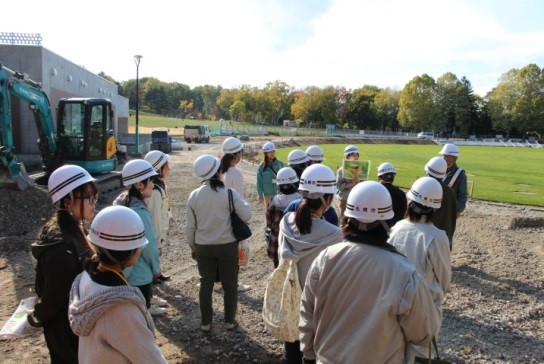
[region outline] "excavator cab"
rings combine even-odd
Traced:
[[[59,100],[57,115],[57,129],[58,145],[66,163],[79,165],[91,173],[111,172],[117,168],[116,149],[116,143],[113,134],[113,112],[111,103],[108,99],[69,98]]]

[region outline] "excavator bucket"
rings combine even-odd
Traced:
[[[17,185],[19,189],[19,190],[23,191],[35,186],[35,181],[30,177],[26,171],[26,169],[22,163],[20,165],[20,171],[16,178]]]

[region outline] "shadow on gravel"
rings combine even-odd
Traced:
[[[514,327],[505,321],[495,322],[483,317],[479,320],[456,313],[449,309],[444,309],[444,319],[438,341],[438,347],[442,358],[457,363],[487,363],[492,362],[497,363],[502,362],[517,363],[544,362],[544,342],[531,336],[523,335],[518,328]],[[538,316],[534,320],[539,321]]]
[[[156,294],[163,297],[168,296],[173,297],[168,300],[170,310],[174,309],[179,315],[174,317],[154,317],[156,329],[179,349],[180,357],[184,358],[183,362],[194,363],[276,363],[280,361],[265,349],[261,344],[255,341],[241,326],[231,331],[226,331],[223,326],[223,315],[216,311],[214,315],[211,332],[206,334],[200,331],[200,317],[199,304],[191,297],[184,296],[175,288],[163,284],[153,289]],[[248,297],[240,297],[239,301],[246,302]]]
[[[519,300],[519,292],[536,297],[541,301],[544,301],[544,292],[541,287],[536,286],[522,282],[518,280],[503,278],[491,275],[485,272],[468,265],[462,265],[457,267],[452,267],[454,274],[452,274],[452,284],[469,287],[473,290],[478,291],[484,296],[493,295],[490,299],[502,297],[508,300]],[[513,295],[513,291],[517,292],[517,295]]]

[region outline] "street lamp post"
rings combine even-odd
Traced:
[[[135,142],[136,152],[138,155],[139,151],[139,66],[141,59],[144,56],[140,55],[136,55],[135,54],[134,59],[136,66],[137,73],[136,74],[136,103],[135,124]]]

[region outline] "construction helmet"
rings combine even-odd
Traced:
[[[365,181],[356,185],[351,191],[348,196],[346,207],[344,214],[345,216],[353,218],[363,223],[368,223],[380,220],[388,220],[394,217],[394,213],[392,207],[392,201],[391,196],[387,189],[380,183],[373,181]]]
[[[202,155],[197,158],[193,164],[193,169],[196,176],[201,179],[205,180],[209,179],[215,175],[219,169],[220,165],[220,160],[212,155]]]
[[[421,177],[414,182],[411,188],[407,193],[407,198],[424,206],[434,208],[440,208],[443,194],[443,190],[442,187],[438,181],[430,177]]]
[[[48,187],[49,195],[53,203],[56,203],[75,189],[89,182],[94,182],[96,181],[86,170],[79,166],[75,165],[64,165],[53,171],[48,180]]]
[[[126,206],[118,205],[109,206],[100,211],[95,217],[90,227],[89,238],[94,245],[107,249],[117,251],[128,251],[146,246],[148,241],[145,235],[145,228],[142,220],[136,212]]]
[[[267,142],[263,145],[262,150],[265,154],[266,153],[274,151],[276,151],[276,147],[275,147],[274,143],[270,142]]]
[[[336,175],[330,168],[322,164],[314,164],[303,170],[300,180],[299,190],[302,191],[314,192],[326,194],[333,194],[337,192],[336,183]]]
[[[439,157],[432,157],[425,166],[424,169],[427,174],[441,180],[446,176],[447,168],[447,164],[445,160],[443,158]]]
[[[162,167],[165,163],[169,161],[169,155],[162,152],[163,151],[156,150],[152,150],[145,155],[144,160],[150,163],[155,171],[158,172]]]
[[[223,152],[223,153],[228,154],[234,154],[242,150],[243,149],[243,145],[239,139],[235,137],[230,137],[226,139],[225,139],[222,146]]]
[[[309,160],[314,161],[323,161],[324,159],[324,152],[322,148],[316,145],[312,145],[306,149],[306,153]]]
[[[306,156],[306,152],[300,149],[296,149],[291,151],[288,155],[288,164],[291,165],[296,165],[308,162],[309,160],[307,154]]]
[[[387,162],[380,164],[377,170],[377,176],[379,177],[385,174],[391,173],[395,173],[396,175],[396,168],[391,163]]]
[[[290,167],[282,167],[278,172],[276,177],[277,181],[277,185],[293,184],[299,181],[299,179],[294,169]]]
[[[457,146],[453,144],[445,144],[442,149],[439,153],[441,155],[446,155],[458,157],[460,156],[460,152]]]
[[[143,159],[135,159],[130,161],[125,164],[122,170],[122,180],[124,186],[129,186],[134,184],[145,180],[153,176],[157,175],[151,164],[147,161]]]
[[[344,152],[344,156],[347,156],[354,153],[360,153],[359,149],[354,145],[349,145],[345,147]]]

